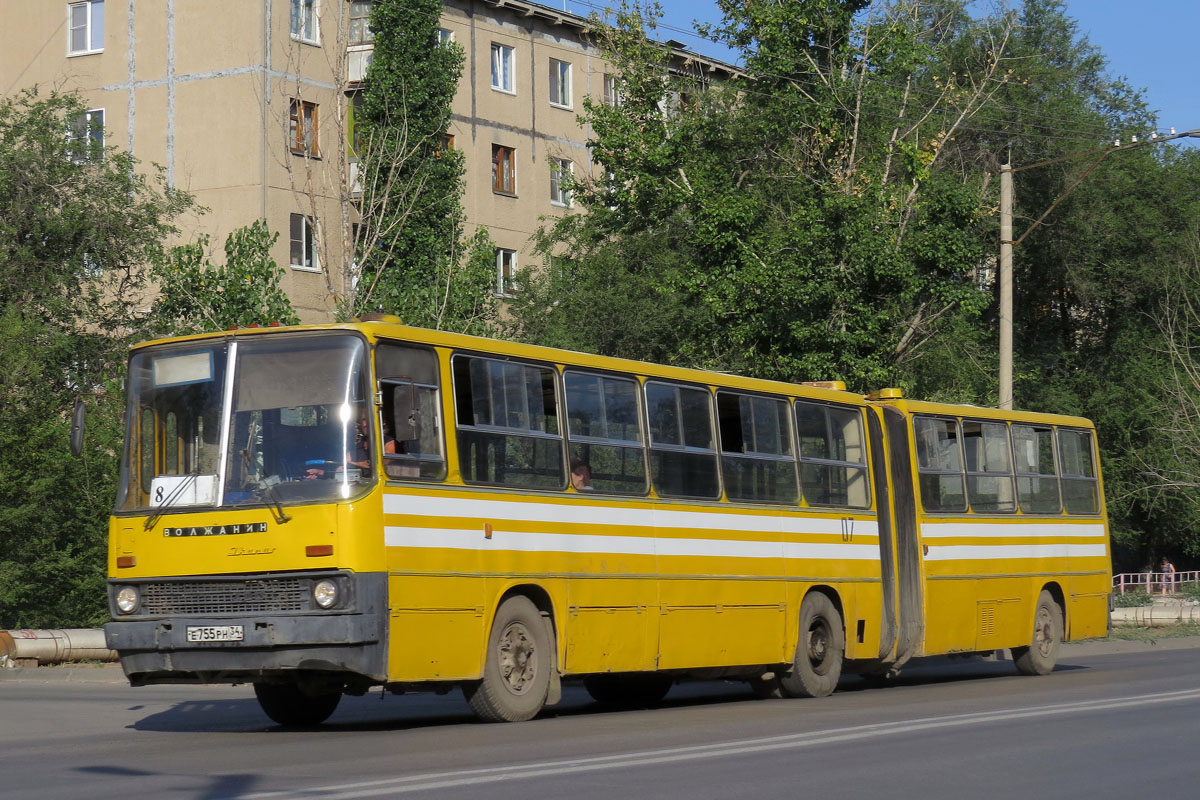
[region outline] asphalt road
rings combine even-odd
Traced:
[[[322,729],[285,732],[263,717],[249,687],[130,687],[111,681],[112,670],[49,672],[0,681],[0,797],[299,798],[422,797],[453,798],[930,798],[1185,798],[1200,795],[1200,638],[1155,646],[1085,645],[1068,649],[1054,674],[1037,678],[1016,677],[1010,662],[936,661],[908,671],[892,686],[871,689],[849,677],[834,696],[818,700],[756,701],[742,684],[711,682],[675,686],[662,708],[649,711],[602,712],[579,687],[568,687],[564,703],[530,723],[488,726],[473,721],[460,694],[347,698]]]

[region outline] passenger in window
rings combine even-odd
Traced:
[[[573,458],[570,463],[571,485],[577,491],[592,491],[591,476],[590,466],[581,459]]]

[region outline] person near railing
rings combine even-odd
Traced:
[[[1162,594],[1166,595],[1173,592],[1176,572],[1174,565],[1164,556],[1161,561],[1162,583]]]

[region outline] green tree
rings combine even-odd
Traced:
[[[86,107],[74,96],[29,91],[0,100],[0,538],[0,628],[93,625],[105,617],[104,564],[106,522],[113,503],[120,448],[121,379],[125,349],[138,321],[135,314],[145,282],[145,268],[163,239],[175,233],[171,220],[191,205],[191,197],[168,186],[160,169],[141,169],[130,155],[99,147],[99,131],[87,127]],[[85,396],[91,410],[86,448],[80,460],[68,456],[69,416],[75,398]]]
[[[513,308],[517,336],[606,352],[618,336],[631,355],[786,379],[842,378],[862,389],[893,383],[958,317],[977,318],[991,298],[972,280],[984,253],[983,175],[944,167],[946,145],[987,101],[1000,79],[1002,47],[964,59],[962,80],[938,72],[938,59],[978,32],[966,14],[931,30],[919,3],[897,3],[881,15],[863,12],[862,1],[785,0],[775,4],[722,3],[725,20],[707,33],[740,51],[746,75],[708,86],[701,75],[671,77],[664,51],[642,35],[655,19],[624,8],[614,28],[599,26],[597,36],[620,74],[621,105],[586,102],[584,118],[594,131],[593,153],[607,177],[577,184],[575,194],[587,212],[551,224],[540,243],[544,255],[571,254],[564,266],[524,278],[529,289]],[[634,319],[647,336],[620,337],[606,318]],[[594,305],[586,294],[612,286]],[[623,298],[620,287],[628,282],[637,288]]]
[[[355,115],[356,151],[362,161],[362,222],[358,232],[356,293],[351,309],[355,314],[380,309],[399,315],[408,323],[425,327],[485,333],[496,313],[494,269],[481,270],[482,263],[493,263],[494,253],[484,232],[463,243],[464,214],[461,203],[464,175],[463,154],[449,145],[450,103],[457,89],[465,57],[459,44],[439,41],[437,30],[442,6],[437,0],[378,0],[372,4],[370,25],[376,39],[359,111]]]
[[[299,324],[299,319],[279,284],[284,272],[269,255],[279,235],[269,231],[265,220],[258,220],[251,224],[233,231],[225,242],[225,263],[213,265],[207,255],[209,238],[202,235],[198,242],[173,247],[154,258],[151,274],[158,282],[159,293],[151,310],[150,323],[158,335],[179,335],[275,322],[286,324]]]

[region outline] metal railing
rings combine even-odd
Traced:
[[[1177,572],[1172,575],[1160,572],[1124,573],[1113,576],[1113,591],[1119,594],[1124,594],[1128,591],[1139,589],[1150,594],[1171,594],[1180,591],[1185,585],[1200,583],[1200,571],[1190,571],[1188,572]]]

